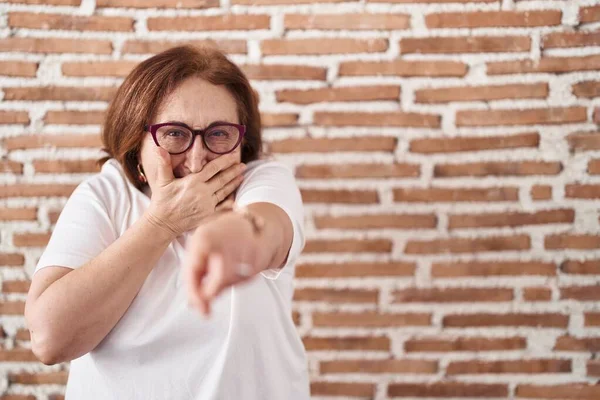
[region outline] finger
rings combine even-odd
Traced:
[[[173,173],[171,161],[171,157],[167,151],[156,145],[155,149],[155,153],[158,159],[156,177],[155,181],[157,182],[159,186],[163,186],[169,183],[175,179]]]
[[[215,191],[214,196],[216,200],[220,200],[220,199],[229,197],[234,193],[243,181],[244,177],[243,175],[238,175],[226,184],[221,188]]]
[[[199,173],[199,175],[203,180],[205,182],[209,181],[212,177],[216,175],[221,171],[225,170],[235,164],[239,163],[239,157],[237,153],[233,152],[232,153],[218,157],[205,165],[203,169]]]
[[[228,210],[232,209],[234,204],[234,200],[232,196],[230,194],[225,200],[221,202],[216,206],[215,211],[219,212],[220,211]]]
[[[185,272],[186,284],[189,304],[198,307],[201,302],[200,290],[206,275],[207,254],[196,246],[195,246],[190,249],[186,258],[184,274]]]
[[[203,282],[203,286],[201,290],[201,297],[206,301],[210,301],[216,297],[224,285],[224,260],[222,255],[218,253],[212,253],[208,256],[207,263],[207,275]]]
[[[238,164],[228,168],[216,175],[207,182],[208,186],[212,191],[216,192],[224,187],[230,182],[235,179],[239,177],[243,177],[243,173],[246,168],[246,164]],[[225,194],[228,195],[229,193]]]

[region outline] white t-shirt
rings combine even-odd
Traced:
[[[194,309],[188,307],[185,287],[182,283],[182,263],[185,251],[185,242],[191,233],[186,233],[172,242],[149,275],[124,316],[94,350],[71,362],[66,392],[66,400],[133,400],[208,400],[217,399],[264,400],[309,400],[309,381],[305,351],[291,317],[291,308],[295,262],[304,245],[302,200],[292,172],[280,162],[262,160],[249,163],[235,200],[239,206],[257,202],[268,202],[278,205],[288,214],[293,224],[293,241],[286,265],[280,270],[263,271],[246,283],[227,288],[211,305],[211,317],[205,319]],[[134,187],[127,179],[119,163],[111,159],[103,165],[101,172],[81,183],[70,197],[59,218],[51,238],[35,270],[50,266],[80,267],[102,251],[126,231],[143,213],[150,203],[149,197]]]

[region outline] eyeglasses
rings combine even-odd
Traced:
[[[240,143],[246,131],[246,126],[236,124],[221,122],[216,122],[210,125],[206,129],[200,130],[194,130],[185,124],[177,122],[169,122],[150,125],[143,127],[146,131],[151,133],[156,145],[163,148],[173,155],[184,153],[191,148],[195,139],[196,135],[200,135],[206,148],[210,151],[216,154],[224,154],[232,152]]]

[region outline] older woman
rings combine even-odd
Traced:
[[[100,173],[84,181],[73,193],[62,212],[49,243],[36,268],[26,304],[26,316],[34,353],[45,365],[71,361],[66,400],[87,399],[309,399],[307,366],[303,346],[291,318],[294,264],[304,244],[302,200],[292,174],[283,164],[261,157],[260,118],[255,95],[242,71],[217,50],[178,47],[154,56],[138,65],[123,82],[108,110],[102,138],[108,155]]]

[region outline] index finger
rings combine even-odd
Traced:
[[[240,162],[239,158],[237,153],[233,152],[228,154],[220,156],[206,164],[204,168],[199,173],[200,177],[206,182],[221,171],[226,169],[235,164]]]

